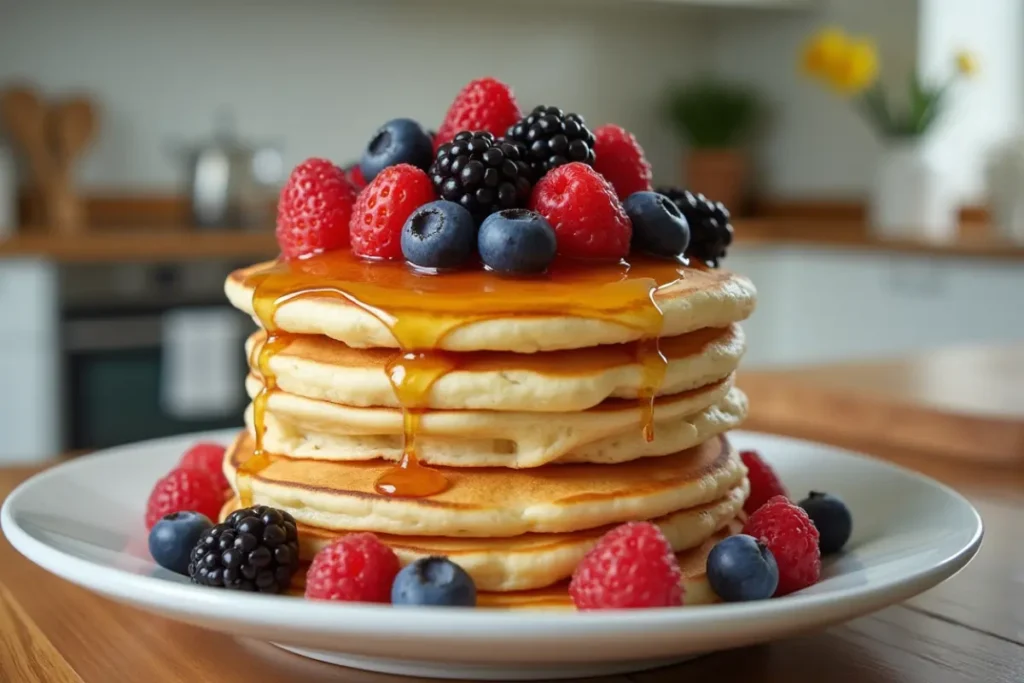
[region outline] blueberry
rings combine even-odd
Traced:
[[[670,198],[655,192],[641,191],[630,195],[624,202],[624,208],[632,223],[633,232],[632,243],[634,248],[659,256],[671,257],[681,255],[686,249],[690,240],[690,229],[687,221],[678,207]]]
[[[206,516],[199,513],[190,511],[183,511],[169,514],[160,519],[151,529],[148,539],[149,550],[152,557],[160,566],[180,574],[187,575],[191,552],[201,537],[214,526]]]
[[[819,547],[822,555],[832,554],[841,550],[849,540],[852,532],[852,516],[848,508],[842,500],[830,494],[811,491],[807,498],[800,502],[799,506],[804,509],[819,532]]]
[[[502,273],[514,273],[531,274],[544,272],[555,257],[557,245],[555,232],[547,220],[537,213],[524,209],[508,209],[489,215],[481,225],[477,240],[479,254],[486,265],[493,270]]]
[[[426,170],[430,167],[434,156],[432,139],[417,122],[410,119],[401,118],[388,121],[374,134],[363,153],[360,164],[361,171],[368,184],[380,171],[389,166],[404,163]]]
[[[476,235],[475,222],[468,210],[456,203],[445,200],[438,200],[426,204],[415,210],[405,222],[401,235],[401,246],[404,257],[410,263],[425,268],[442,269],[459,267],[471,256]]]
[[[396,576],[392,585],[391,598],[394,605],[422,605],[472,607],[476,605],[476,587],[471,577],[461,567],[444,557],[428,557],[419,559],[403,568]]]
[[[776,561],[770,550],[762,543],[750,536],[742,534],[728,537],[716,544],[711,551],[707,560],[707,575],[709,583],[716,594],[726,602],[758,600],[770,598],[775,592],[779,581],[779,573]]]

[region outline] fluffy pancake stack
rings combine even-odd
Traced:
[[[650,520],[657,524],[678,554],[687,582],[687,605],[713,599],[703,577],[705,556],[715,541],[737,530],[748,488],[745,469],[724,435],[746,416],[746,400],[733,381],[746,344],[739,323],[753,311],[756,293],[748,280],[725,271],[687,268],[669,272],[664,266],[592,281],[498,282],[479,271],[461,282],[441,276],[408,276],[400,264],[370,264],[374,286],[358,281],[350,264],[306,264],[298,275],[286,266],[258,266],[234,273],[225,284],[229,300],[262,326],[246,343],[252,369],[246,384],[253,401],[246,413],[247,428],[227,452],[224,471],[249,504],[266,504],[288,511],[300,522],[300,547],[305,560],[347,531],[372,531],[394,549],[403,563],[428,555],[446,555],[466,569],[476,582],[481,606],[570,607],[564,585],[578,562],[606,530],[625,521]],[[382,492],[376,483],[407,456],[412,436],[419,464],[442,474],[447,488],[427,496]],[[408,340],[428,338],[432,347],[403,366]],[[265,457],[254,459],[258,428]],[[417,387],[416,405],[410,405],[408,386]]]

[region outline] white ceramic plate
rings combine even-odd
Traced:
[[[837,623],[907,599],[951,577],[973,557],[982,542],[982,523],[972,505],[947,487],[897,467],[822,445],[753,433],[734,432],[732,438],[738,448],[758,448],[778,470],[794,497],[813,489],[836,493],[846,500],[855,518],[855,534],[844,554],[826,563],[821,583],[790,597],[761,602],[672,609],[564,614],[376,606],[305,601],[299,598],[245,594],[198,587],[154,564],[148,554],[142,511],[152,484],[176,463],[184,449],[199,438],[229,442],[234,433],[201,434],[136,444],[77,459],[30,478],[7,498],[0,513],[3,531],[14,547],[42,568],[102,595],[170,618],[233,634],[270,641],[303,655],[367,670],[424,676],[487,679],[546,679],[637,671],[707,652],[771,640],[802,630]]]

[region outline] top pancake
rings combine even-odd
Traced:
[[[355,348],[427,348],[454,351],[508,351],[528,353],[622,343],[655,336],[676,336],[704,328],[721,328],[747,318],[755,306],[756,290],[747,278],[721,270],[684,267],[676,263],[640,261],[634,264],[570,265],[555,267],[543,278],[509,279],[479,269],[426,276],[395,262],[359,262],[346,249],[299,262],[260,264],[231,273],[224,288],[231,305],[258,318],[253,299],[259,285],[262,299],[271,304],[263,313],[277,329],[287,333],[324,335]]]

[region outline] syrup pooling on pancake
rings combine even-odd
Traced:
[[[419,413],[423,411],[431,385],[453,367],[437,349],[448,333],[471,322],[506,317],[541,317],[565,315],[613,322],[639,331],[644,341],[636,346],[645,377],[638,398],[650,405],[663,378],[667,361],[656,345],[662,331],[663,315],[653,298],[656,290],[685,276],[686,267],[679,261],[639,258],[633,263],[596,264],[563,261],[554,264],[544,277],[523,279],[504,278],[484,270],[461,271],[436,275],[417,272],[403,263],[363,261],[345,249],[294,261],[279,261],[249,276],[247,284],[255,287],[252,309],[270,336],[276,334],[275,313],[284,302],[300,297],[340,299],[373,315],[390,330],[401,350],[388,365],[388,374],[405,415],[403,460],[396,469],[381,477],[379,492],[402,496],[430,496],[444,489],[443,476],[420,465],[416,459],[415,439]],[[268,353],[261,353],[260,366],[269,393],[274,385],[268,361],[281,344],[275,342]],[[255,406],[256,437],[259,441],[265,398]],[[652,409],[645,412],[643,428],[646,438],[653,438]],[[266,466],[266,456],[240,469],[248,474]]]

